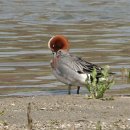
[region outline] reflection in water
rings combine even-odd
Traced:
[[[64,1],[58,0],[45,1],[39,0],[35,1],[31,0],[22,1],[16,0],[1,0],[0,5],[0,95],[28,95],[40,95],[66,93],[67,87],[60,83],[52,76],[51,71],[49,66],[49,62],[52,56],[51,52],[47,49],[47,43],[51,36],[58,34],[65,35],[69,40],[71,44],[71,52],[82,57],[87,60],[102,66],[106,64],[110,65],[112,70],[117,73],[116,79],[117,81],[116,89],[125,88],[125,87],[130,88],[130,83],[129,79],[126,86],[121,80],[121,72],[120,70],[122,67],[130,69],[130,42],[130,28],[129,24],[130,18],[130,1],[126,0],[117,0],[119,1],[111,0],[100,0],[96,1],[82,0],[68,0]]]

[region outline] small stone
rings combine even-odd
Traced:
[[[46,108],[40,108],[40,110],[46,110]]]

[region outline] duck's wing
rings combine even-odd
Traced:
[[[73,62],[75,66],[75,67],[78,71],[76,72],[83,73],[88,73],[86,74],[90,73],[88,74],[92,73],[92,72],[95,68],[97,72],[97,75],[101,75],[102,68],[96,65],[86,61],[86,60],[83,59],[79,57],[73,56],[71,56],[73,60]]]
[[[102,68],[97,66],[97,65],[91,63],[86,61],[83,59],[79,57],[72,55],[68,54],[66,55],[62,55],[59,61],[59,66],[66,66],[67,69],[67,67],[73,71],[77,72],[75,73],[84,74],[88,74],[92,73],[93,69],[95,68],[97,72],[97,76],[99,76],[100,78]]]

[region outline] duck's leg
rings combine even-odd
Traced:
[[[79,94],[80,86],[77,86],[77,94]]]
[[[71,85],[69,85],[68,88],[68,95],[72,94],[71,93]]]

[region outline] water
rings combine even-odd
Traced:
[[[0,96],[23,96],[38,95],[61,94],[67,93],[67,86],[57,81],[53,75],[52,75],[49,63],[51,59],[52,55],[50,51],[47,46],[47,43],[51,36],[59,34],[65,35],[69,39],[71,46],[70,52],[76,55],[80,56],[89,61],[97,64],[102,66],[107,64],[111,66],[111,70],[117,73],[116,78],[116,84],[113,89],[117,90],[117,95],[119,90],[123,88],[127,88],[126,94],[130,92],[130,82],[127,78],[122,80],[121,72],[121,68],[125,68],[130,69],[130,5],[130,1],[126,0],[97,0],[99,1],[91,0],[68,0],[64,1],[60,0],[53,0],[49,1],[41,0],[33,1],[35,0],[1,0],[0,3]],[[82,93],[87,90],[84,88],[82,88]],[[74,88],[73,90],[74,94],[75,92]]]

